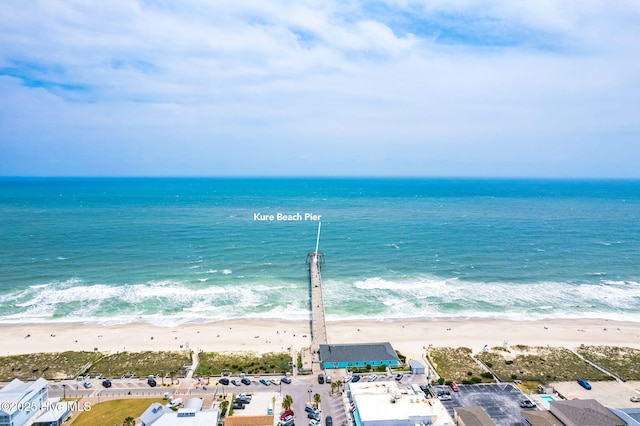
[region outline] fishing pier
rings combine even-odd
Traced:
[[[324,305],[322,288],[321,265],[324,261],[324,255],[318,252],[321,222],[318,225],[318,231],[315,251],[307,254],[307,263],[309,267],[310,292],[311,308],[311,352],[314,353],[319,350],[319,345],[327,343],[327,336]]]

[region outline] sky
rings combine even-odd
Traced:
[[[2,0],[0,10],[0,176],[423,176],[640,178],[640,2],[623,0],[272,0],[268,1],[156,0]]]

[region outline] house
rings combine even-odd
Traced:
[[[558,425],[569,426],[627,426],[629,423],[622,419],[597,401],[593,399],[586,399],[584,400],[564,400],[551,402],[549,411],[542,411],[532,410],[522,411],[522,424],[528,426],[554,426]]]
[[[45,379],[40,378],[35,381],[27,383],[17,379],[15,379],[0,389],[0,426],[17,426],[30,425],[38,414],[45,408],[48,401],[48,393],[47,389],[48,383]]]
[[[583,426],[587,425],[596,426],[627,426],[627,423],[621,419],[597,401],[593,399],[578,400],[555,401],[550,404],[550,412],[562,422],[565,426]]]
[[[401,363],[395,351],[389,342],[381,343],[345,344],[323,344],[319,345],[319,352],[321,365],[325,369],[330,369],[354,367],[365,367],[369,365],[374,368],[382,365],[393,366],[397,366]]]
[[[202,398],[192,398],[187,400],[183,407],[175,411],[159,403],[153,403],[139,418],[143,426],[147,426],[151,425],[156,426],[200,426],[217,425],[219,420],[219,410],[202,410],[203,401]]]
[[[37,418],[33,425],[34,426],[62,426],[65,421],[71,416],[72,412],[71,403],[67,402],[56,402],[51,404],[47,411]]]
[[[496,426],[495,422],[491,419],[483,408],[478,406],[472,406],[468,407],[454,407],[454,418],[456,426]]]

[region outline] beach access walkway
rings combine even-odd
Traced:
[[[308,254],[307,261],[309,265],[310,288],[311,298],[311,354],[319,352],[319,345],[327,343],[327,336],[322,288],[321,265],[324,259],[322,253],[313,252]]]

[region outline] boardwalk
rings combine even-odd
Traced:
[[[323,260],[323,253],[312,252],[308,254],[307,260],[309,264],[310,287],[311,297],[311,334],[312,336],[311,349],[312,354],[319,350],[319,344],[327,344],[327,338],[324,307],[322,288],[322,281],[320,267]]]

